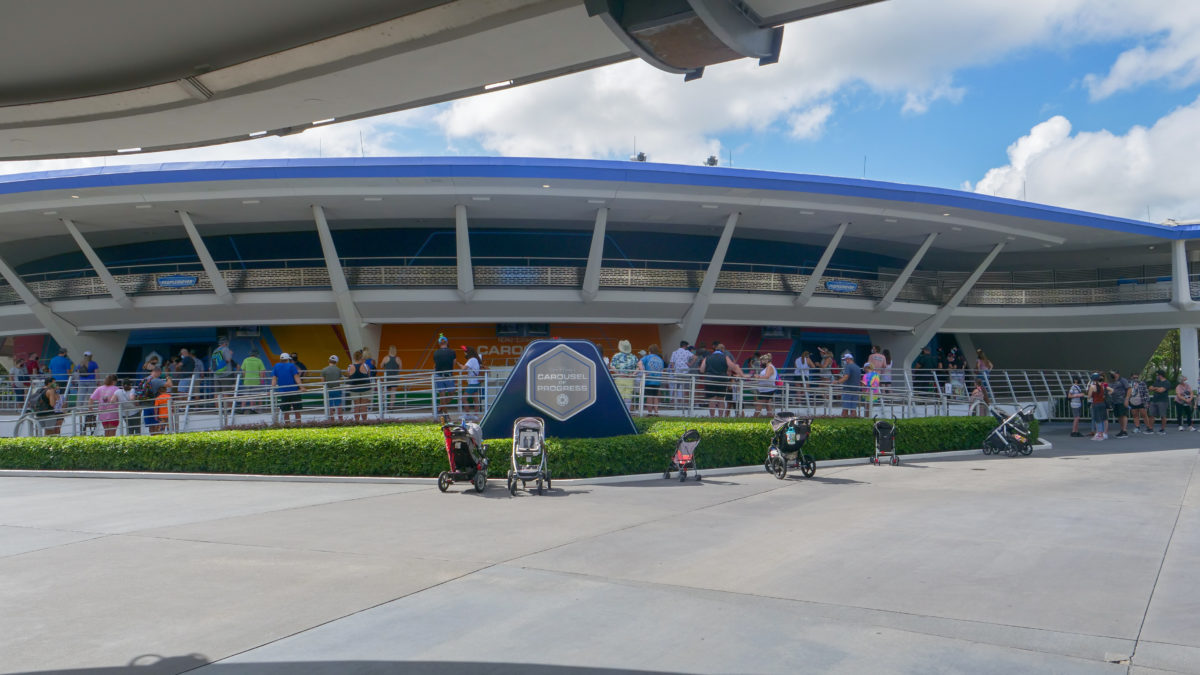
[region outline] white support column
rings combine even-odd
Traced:
[[[1198,334],[1196,325],[1188,325],[1179,327],[1181,375],[1187,376],[1189,383],[1194,389],[1200,379],[1200,348],[1198,348]]]
[[[62,222],[90,263],[97,275],[102,281],[118,305],[126,309],[132,308],[133,302],[123,290],[79,230],[72,220],[63,217]]]
[[[989,253],[946,303],[927,319],[914,327],[909,333],[879,332],[877,338],[872,334],[873,339],[877,339],[880,344],[891,351],[894,363],[901,364],[904,370],[909,370],[921,348],[929,342],[946,323],[979,279],[1006,245],[1002,242],[995,245]]]
[[[680,322],[678,335],[673,337],[668,344],[677,344],[679,340],[695,341],[706,316],[732,235],[740,217],[740,212],[733,212],[728,217],[723,229],[699,290],[691,306]]]
[[[844,221],[839,226],[818,262],[802,291],[794,300],[794,306],[801,307],[807,304],[820,285],[821,280],[834,253],[850,223]]]
[[[378,354],[379,328],[365,323],[353,300],[323,208],[319,205],[312,205],[311,208],[329,275],[331,286],[342,327],[352,352],[363,347],[368,347]]]
[[[181,210],[177,211],[184,227],[203,266],[217,297],[225,304],[234,304],[236,300],[230,291],[198,231],[188,212]]]
[[[883,311],[890,307],[902,291],[908,280],[933,243],[937,236],[937,231],[928,235],[923,243],[881,300],[876,304],[875,311]]]
[[[1186,240],[1174,240],[1172,244],[1172,297],[1171,304],[1175,307],[1182,310],[1194,309],[1196,305],[1191,296],[1190,283],[1186,246]]]
[[[61,346],[66,348],[73,359],[80,360],[84,351],[91,351],[95,360],[105,372],[116,372],[130,331],[92,332],[81,332],[72,324],[61,317],[38,298],[6,261],[0,258],[0,274],[18,296],[29,308],[50,336]]]
[[[581,296],[584,302],[590,302],[598,295],[600,279],[600,271],[602,264],[602,257],[605,239],[606,225],[608,211],[607,207],[602,207],[597,210],[593,234],[589,251],[589,255],[581,292]]]
[[[465,205],[455,205],[456,250],[457,258],[457,270],[458,292],[462,299],[469,302],[475,293],[469,238],[467,214]]]

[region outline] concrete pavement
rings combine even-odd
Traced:
[[[446,495],[427,485],[29,478],[0,478],[0,672],[147,673],[448,673],[745,672],[1200,673],[1200,452],[1200,433],[1092,442],[1049,430],[1055,449],[1020,458],[972,456],[820,469],[814,479],[777,480],[766,474],[712,477],[699,484],[660,480],[612,485],[556,484],[550,495],[509,497],[498,480],[481,496],[455,486]]]

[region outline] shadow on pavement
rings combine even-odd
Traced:
[[[13,675],[171,675],[193,671],[199,674],[226,675],[279,675],[299,673],[333,675],[454,675],[474,672],[495,675],[639,675],[671,675],[673,671],[655,671],[538,664],[493,662],[375,661],[325,661],[246,663],[213,663],[199,653],[174,657],[163,657],[156,655],[141,655],[125,666],[34,671],[24,671]]]

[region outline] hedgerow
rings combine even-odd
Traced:
[[[0,469],[92,470],[290,475],[401,476],[431,477],[448,467],[441,432],[437,424],[414,423],[348,427],[216,431],[155,436],[101,437],[52,437],[0,439]],[[770,425],[763,419],[656,419],[638,419],[639,435],[592,439],[548,439],[549,464],[555,476],[562,478],[618,475],[663,471],[680,435],[692,427],[699,430],[702,437],[697,456],[702,468],[753,465],[763,462],[770,439]],[[897,447],[901,454],[977,448],[994,425],[988,417],[902,419],[898,424]],[[806,449],[817,461],[870,456],[874,446],[870,419],[817,419]],[[510,439],[489,440],[492,477],[504,476],[510,456]]]

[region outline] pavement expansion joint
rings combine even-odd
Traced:
[[[1165,562],[1170,550],[1192,483],[1195,477],[1197,467],[1200,463],[1200,450],[1198,450],[1190,471],[1188,479],[1180,495],[1177,512],[1170,533],[1164,546],[1155,577],[1141,620],[1137,636],[1135,640],[1133,652],[1130,657],[1131,662],[1136,658],[1137,648],[1141,641],[1141,636],[1152,605]]]

